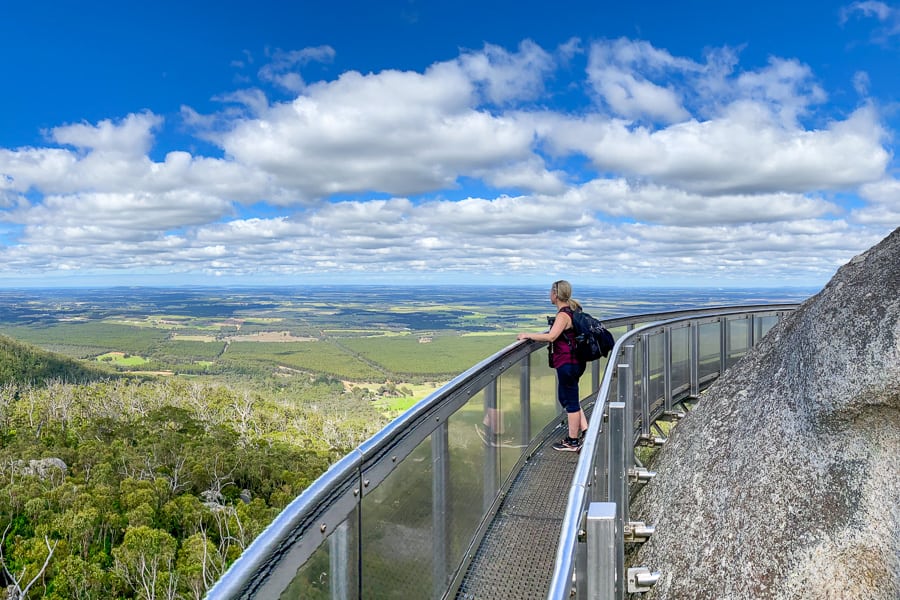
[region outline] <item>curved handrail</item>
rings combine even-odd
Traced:
[[[277,559],[289,554],[299,535],[314,529],[313,524],[334,522],[334,518],[327,515],[334,501],[343,496],[349,487],[355,484],[359,488],[358,474],[387,454],[392,454],[389,466],[397,466],[416,444],[422,441],[457,407],[453,402],[460,403],[484,387],[487,382],[518,361],[528,356],[534,349],[520,342],[515,342],[472,367],[410,408],[332,466],[309,487],[290,503],[238,558],[208,593],[208,598],[239,598],[252,597],[266,578],[283,580],[296,570],[296,563],[282,568]],[[302,564],[311,552],[308,546],[294,550],[292,558]],[[324,537],[332,531],[327,525],[318,525]],[[367,481],[365,487],[375,487],[378,481]],[[392,469],[378,473],[383,480]],[[322,542],[316,539],[315,546]]]
[[[669,313],[659,315],[664,319],[649,322],[622,335],[616,342],[605,368],[600,387],[595,398],[593,414],[595,418],[591,419],[573,477],[560,535],[550,588],[547,596],[547,600],[562,600],[572,597],[572,576],[575,570],[576,552],[579,531],[583,529],[583,519],[586,512],[591,488],[599,483],[593,480],[603,425],[603,418],[608,404],[613,395],[612,384],[617,375],[616,371],[626,353],[625,349],[633,344],[636,339],[664,331],[668,327],[676,324],[704,319],[708,320],[749,315],[786,312],[797,308],[797,303],[761,306],[690,311],[690,314]],[[655,422],[661,411],[657,411],[647,416],[651,422]],[[636,442],[633,437],[625,439],[626,444],[630,443],[633,451]],[[608,482],[600,482],[602,489],[607,489]],[[631,432],[632,422],[627,431]]]
[[[496,385],[499,378],[514,365],[522,365],[523,375],[528,373],[531,354],[545,347],[545,342],[517,341],[475,365],[413,406],[364,443],[337,462],[284,509],[251,544],[208,593],[208,598],[241,598],[278,596],[290,583],[297,571],[337,528],[359,506],[359,502],[385,479],[402,461],[431,436],[433,444],[438,431],[474,396]],[[610,392],[613,371],[627,342],[651,328],[685,319],[708,318],[759,311],[790,310],[797,305],[779,304],[665,312],[604,320],[609,329],[625,328],[631,330],[620,337],[607,364],[604,378],[599,378],[595,366],[595,386],[599,383],[594,413],[601,414]],[[602,419],[592,419],[569,495],[569,506],[557,556],[557,570],[562,574],[553,583],[562,589],[562,584],[556,581],[567,573],[571,582],[573,550],[577,531],[577,522],[586,507],[589,464],[583,463],[586,456],[594,456]],[[505,490],[501,485],[496,491],[494,506]],[[524,382],[522,394],[528,395],[528,385]],[[483,518],[487,518],[492,508],[485,508]],[[476,538],[483,533],[484,528],[479,526]],[[537,436],[528,441],[529,448]]]

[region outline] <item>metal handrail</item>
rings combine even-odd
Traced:
[[[335,464],[283,510],[251,544],[208,593],[207,598],[229,598],[276,597],[288,586],[298,570],[357,507],[362,498],[373,490],[424,441],[439,430],[469,399],[496,384],[501,375],[519,363],[527,373],[530,355],[545,347],[545,343],[524,341],[514,343],[472,367],[415,405]],[[628,341],[653,328],[688,319],[715,319],[723,316],[758,311],[790,310],[797,305],[766,305],[711,309],[698,309],[641,315],[605,320],[610,329],[625,328],[629,331],[618,340],[603,377],[599,378],[599,362],[594,362],[592,397],[596,391],[595,415],[602,415],[609,397],[613,370]],[[563,579],[568,575],[570,584],[579,522],[587,507],[590,464],[584,458],[596,456],[602,419],[594,418],[591,422],[569,495],[569,503],[560,542],[553,590],[566,590]],[[507,488],[500,486],[492,507],[486,507],[483,519],[487,519]],[[568,598],[568,591],[560,593],[553,598]],[[483,526],[475,534],[478,538],[485,531]],[[632,328],[648,323],[639,329]]]
[[[637,439],[633,434],[634,420],[627,419],[623,433],[626,438],[617,440],[610,437],[608,425],[604,427],[604,417],[612,400],[625,401],[620,395],[630,382],[622,382],[618,373],[637,339],[663,333],[674,325],[688,322],[694,324],[701,322],[727,322],[728,317],[742,317],[748,315],[778,314],[796,309],[796,303],[764,306],[692,311],[690,315],[677,316],[668,313],[664,320],[649,323],[628,332],[617,340],[605,369],[594,405],[593,413],[572,481],[560,535],[551,583],[547,596],[547,600],[561,600],[573,597],[573,575],[576,570],[578,540],[579,532],[584,532],[584,523],[593,492],[595,497],[605,495],[608,500],[613,500],[612,461],[605,481],[597,481],[595,477],[600,457],[603,443],[608,445],[606,449],[610,454],[617,444],[628,448],[623,455],[633,451]],[[622,544],[623,524],[628,522],[627,508],[625,513],[619,513],[615,544]],[[654,423],[663,411],[659,409],[641,415],[642,424]],[[575,597],[582,598],[586,596],[587,582],[575,580]],[[624,592],[621,565],[616,565],[620,570],[616,597],[621,598]],[[626,476],[627,465],[618,465],[621,474]],[[614,381],[620,384],[614,394],[612,387]],[[670,365],[672,358],[670,354],[665,357]],[[581,574],[590,578],[592,573]],[[587,552],[586,543],[581,550]]]
[[[534,349],[517,341],[477,364],[413,406],[332,466],[279,514],[276,518],[249,546],[208,593],[207,598],[250,598],[261,592],[269,580],[274,581],[272,588],[281,587],[332,531],[329,523],[340,522],[350,511],[364,488],[373,489],[420,443],[467,399],[484,388],[486,384],[511,366],[529,355]],[[306,541],[299,539],[303,534],[319,532]],[[377,475],[377,479],[362,480],[363,473]],[[281,558],[291,557],[290,563],[282,564]],[[381,460],[389,454],[391,460]]]

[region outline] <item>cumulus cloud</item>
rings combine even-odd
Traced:
[[[689,113],[683,106],[679,93],[670,85],[656,83],[651,79],[654,75],[662,77],[670,70],[691,71],[697,67],[689,61],[676,59],[667,52],[655,48],[648,43],[621,39],[611,42],[597,42],[592,45],[587,70],[589,80],[598,96],[615,116],[638,120],[643,118],[668,123],[673,123],[689,118]]]
[[[89,150],[106,155],[120,155],[126,158],[138,158],[149,152],[153,139],[153,130],[162,125],[163,119],[149,112],[141,114],[131,114],[117,124],[108,119],[94,125],[83,123],[56,127],[50,131],[51,140],[59,144],[73,146],[81,150]]]
[[[884,133],[872,108],[861,108],[844,121],[835,122],[824,130],[787,129],[772,120],[771,112],[755,103],[744,101],[732,104],[719,119],[703,121],[690,120],[657,130],[641,127],[630,127],[626,121],[604,119],[593,116],[571,119],[550,115],[542,128],[557,153],[577,151],[589,156],[600,172],[617,172],[644,179],[650,179],[696,192],[711,194],[795,192],[849,188],[880,178],[891,156],[881,144]]]
[[[176,148],[152,160],[157,133],[170,124],[150,111],[89,123],[63,124],[50,130],[44,147],[0,148],[0,221],[10,224],[0,255],[0,273],[126,270],[281,277],[320,273],[457,275],[513,279],[566,269],[598,282],[652,282],[661,275],[688,283],[740,280],[825,281],[839,264],[896,226],[900,186],[886,174],[892,158],[883,117],[869,101],[848,114],[820,112],[828,95],[809,66],[795,59],[773,57],[760,68],[741,70],[739,48],[709,49],[701,61],[680,57],[642,40],[599,40],[586,45],[575,39],[550,52],[527,39],[512,51],[490,44],[419,71],[344,72],[332,79],[311,80],[303,69],[336,56],[330,46],[272,53],[258,80],[291,93],[289,100],[273,101],[261,87],[221,92],[222,111],[205,115],[185,105],[180,119],[202,139],[218,146],[222,154],[214,158]],[[580,87],[589,93],[580,110],[551,110],[543,105],[561,68],[580,57],[585,63]],[[857,77],[859,93],[865,94],[869,81]]]
[[[533,159],[532,134],[511,119],[473,108],[473,84],[456,64],[445,63],[433,66],[424,73],[388,71],[377,74],[344,73],[338,80],[310,85],[305,93],[289,103],[275,104],[261,118],[242,120],[216,138],[226,152],[240,162],[265,172],[296,193],[294,200],[301,202],[341,193],[360,193],[372,190],[398,194],[415,194],[455,186],[457,177]]]
[[[494,104],[502,105],[512,101],[537,99],[545,91],[544,82],[546,77],[550,76],[556,65],[553,56],[532,41],[526,40],[519,45],[519,51],[513,54],[496,45],[486,44],[482,51],[464,53],[459,60],[459,64],[470,80],[483,90],[483,94],[486,100]],[[563,54],[568,55],[570,50],[564,46]]]

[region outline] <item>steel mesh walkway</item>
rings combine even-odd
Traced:
[[[578,459],[578,453],[556,451],[550,446],[564,435],[564,428],[558,427],[541,445],[517,475],[491,524],[466,573],[456,596],[457,600],[517,600],[529,600],[546,597],[550,585],[560,532],[569,490]]]

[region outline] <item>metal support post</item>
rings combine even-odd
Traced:
[[[609,465],[609,500],[616,506],[615,529],[617,537],[621,537],[624,531],[624,525],[628,520],[628,490],[625,465],[626,457],[631,451],[631,444],[626,442],[625,404],[621,402],[612,402],[609,409],[610,442]],[[622,544],[616,543],[615,571],[616,575],[615,598],[623,598],[624,588],[622,584],[624,569],[624,538]],[[620,364],[620,375],[623,366]]]
[[[449,485],[450,481],[449,466],[449,434],[448,423],[445,419],[433,432],[431,438],[432,462],[432,551],[433,555],[432,570],[434,597],[439,597],[446,588],[450,577],[449,560],[450,551],[449,518]]]
[[[582,521],[579,525],[577,540],[574,551],[574,571],[570,596],[574,593],[574,598],[587,598],[589,582],[594,575],[590,567],[588,556],[587,537],[587,512],[585,511],[582,516]]]
[[[589,505],[586,522],[588,575],[587,580],[587,599],[592,600],[611,600],[624,597],[619,586],[620,592],[617,596],[617,580],[622,579],[616,567],[616,563],[619,547],[623,546],[621,535],[616,534],[616,504],[596,502]]]

